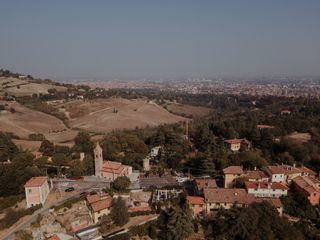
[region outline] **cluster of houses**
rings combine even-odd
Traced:
[[[268,202],[278,210],[281,216],[283,208],[279,197],[288,195],[290,185],[297,190],[305,194],[312,205],[319,205],[320,195],[320,183],[315,172],[305,167],[300,167],[285,165],[274,165],[264,167],[260,169],[249,170],[245,170],[240,166],[229,166],[223,170],[224,181],[223,186],[219,187],[215,179],[208,177],[191,178],[191,192],[188,188],[188,202],[195,215],[200,214],[208,214],[221,208],[229,209],[234,206],[245,207],[253,203]],[[157,176],[153,175],[145,176],[142,173],[139,177],[139,187],[121,196],[125,201],[130,212],[151,212],[150,203],[167,200],[176,197],[181,193],[183,188],[177,185],[184,185],[171,175]],[[118,162],[108,161],[104,161],[101,147],[98,143],[94,150],[95,177],[109,180],[111,182],[119,177],[124,176],[131,178],[134,173],[131,166],[124,165]],[[52,188],[52,184],[47,177],[32,177],[25,185],[25,191],[28,208],[39,204],[44,204]],[[86,203],[92,223],[96,224],[101,220],[102,216],[110,213],[113,198],[121,195],[111,196],[103,192],[86,195]],[[226,140],[232,151],[237,151],[250,148],[251,144],[246,139]],[[144,162],[145,172],[149,169],[149,160],[157,155],[160,149],[155,147]],[[243,188],[235,188],[236,183],[241,179],[243,184]],[[155,188],[151,192],[149,188]]]
[[[305,194],[311,204],[315,205],[319,204],[320,198],[320,181],[318,180],[315,172],[305,167],[300,167],[285,165],[276,165],[262,168],[262,170],[245,170],[239,166],[229,166],[223,170],[224,176],[224,188],[219,188],[213,178],[197,178],[193,180],[194,192],[195,196],[188,196],[188,201],[194,214],[204,213],[208,214],[212,211],[222,208],[228,209],[234,206],[245,207],[252,203],[266,201],[278,209],[280,215],[282,214],[283,208],[279,197],[287,195],[291,184],[296,190]],[[234,183],[240,178],[244,180],[244,188],[234,188]]]

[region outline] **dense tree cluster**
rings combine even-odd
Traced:
[[[17,151],[19,151],[17,147],[12,141],[9,135],[6,134],[0,131],[0,162],[6,161],[12,159],[13,156],[19,152]]]
[[[280,217],[276,209],[267,203],[262,203],[260,204],[253,204],[246,208],[234,208],[230,210],[220,210],[214,219],[206,223],[206,239],[229,240],[237,239],[240,240],[249,240],[262,239],[271,240],[275,239],[292,240],[301,240],[306,239],[303,232],[298,229],[286,219]]]

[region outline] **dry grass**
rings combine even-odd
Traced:
[[[288,140],[289,139],[296,141],[300,143],[309,142],[307,141],[311,140],[311,136],[310,133],[304,133],[294,132],[287,136]]]
[[[169,103],[165,105],[168,110],[169,111],[175,114],[181,115],[189,117],[194,117],[192,118],[199,117],[204,117],[208,115],[212,112],[212,109],[200,106],[195,106],[183,104],[173,103]]]
[[[18,139],[13,139],[13,141],[18,148],[22,148],[24,150],[34,151],[38,151],[41,144],[41,141],[22,140]]]
[[[0,78],[0,92],[4,93],[5,92],[6,92],[12,95],[19,96],[29,96],[35,93],[38,94],[46,94],[48,93],[48,89],[55,89],[58,91],[66,91],[66,88],[61,86],[57,86],[45,83],[34,83],[27,81],[29,80],[24,80],[13,78],[2,78],[4,77]]]
[[[45,136],[49,136],[53,134],[53,132],[65,132],[66,127],[62,121],[53,116],[37,111],[27,108],[16,102],[12,102],[0,101],[0,104],[8,104],[8,108],[13,107],[15,110],[15,114],[8,111],[0,111],[0,131],[7,132],[11,132],[23,139],[27,139],[31,133],[41,133],[45,135]]]
[[[163,108],[155,104],[149,103],[143,100],[130,100],[119,98],[110,98],[108,99],[102,99],[89,102],[78,101],[74,101],[63,105],[66,111],[70,117],[69,124],[72,128],[80,129],[92,132],[101,133],[105,133],[117,129],[134,129],[137,127],[141,128],[149,126],[156,126],[167,123],[173,123],[187,120],[185,118],[172,114]]]

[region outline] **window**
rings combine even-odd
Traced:
[[[32,193],[32,189],[29,189],[28,192],[31,193]]]

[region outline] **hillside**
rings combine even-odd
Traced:
[[[170,113],[163,108],[153,103],[142,100],[131,100],[120,98],[110,98],[106,99],[102,99],[91,101],[73,101],[59,106],[69,117],[69,123],[70,127],[98,133],[105,133],[117,129],[133,129],[137,127],[141,128],[149,126],[156,126],[167,123],[173,123],[187,120],[187,119]]]
[[[33,94],[48,94],[48,90],[51,89],[55,89],[58,91],[65,91],[68,89],[65,87],[61,86],[57,86],[51,83],[49,83],[37,81],[30,79],[21,79],[13,77],[0,77],[0,96],[5,94],[6,93],[17,97],[24,96],[30,96]]]
[[[29,134],[36,133],[40,133],[44,134],[47,139],[56,142],[63,142],[71,140],[75,137],[76,133],[77,132],[67,129],[62,121],[55,117],[44,113],[27,108],[16,102],[0,101],[0,105],[6,105],[6,109],[12,108],[16,111],[12,112],[7,110],[3,111],[0,111],[0,131],[7,132],[11,132],[15,135],[26,140],[29,136]]]

